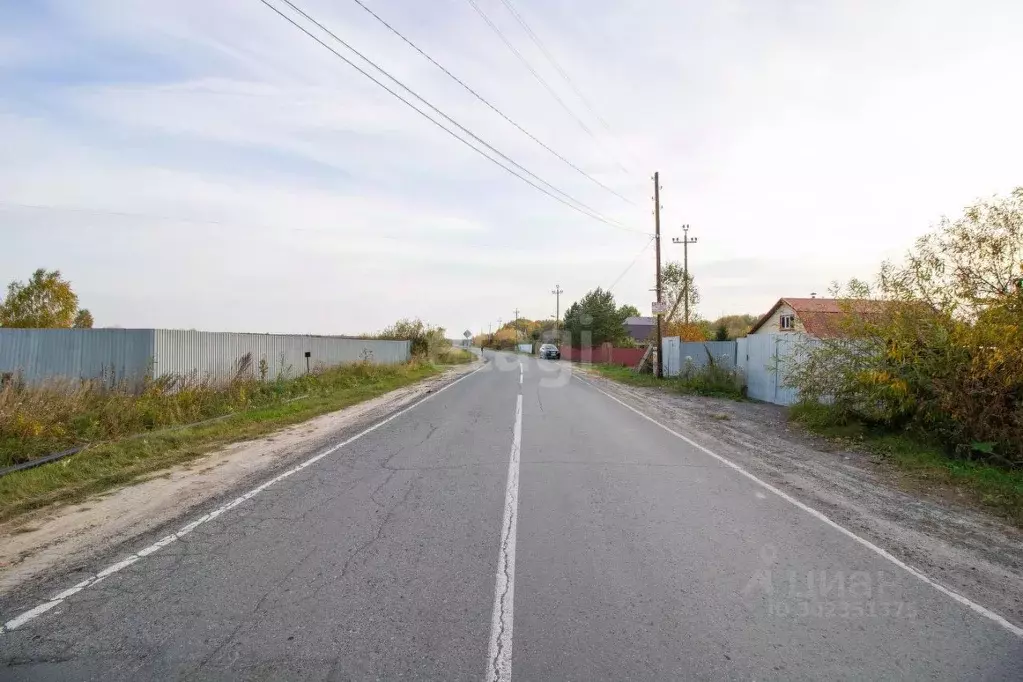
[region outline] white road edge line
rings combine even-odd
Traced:
[[[907,564],[884,549],[857,535],[834,521],[823,513],[807,505],[758,477],[726,458],[717,454],[684,435],[663,424],[634,407],[626,403],[588,381],[581,379],[579,380],[643,418],[732,469],[843,534],[904,570],[935,589],[977,613],[993,621],[1018,637],[1023,638],[1023,628],[1012,623],[1002,616],[935,581],[919,570]]]
[[[514,428],[507,480],[502,526],[502,531],[495,585],[495,591],[486,680],[490,682],[510,682],[511,677],[514,591],[515,557],[519,477],[519,464],[521,448],[522,408],[522,394],[517,396]]]
[[[474,374],[484,368],[484,364],[377,423],[344,441],[325,450],[216,509],[192,521],[174,533],[163,538],[149,546],[103,569],[95,575],[55,595],[48,601],[18,615],[0,626],[0,634],[11,631],[21,626],[57,606],[69,597],[99,582],[113,574],[185,536],[201,525],[215,518],[257,495],[276,483],[302,470],[403,415],[421,404]]]

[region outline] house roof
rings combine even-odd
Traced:
[[[883,304],[879,301],[861,299],[848,301],[836,299],[820,298],[805,298],[783,297],[764,315],[754,324],[749,333],[753,333],[771,318],[784,303],[793,309],[807,334],[819,338],[835,338],[843,335],[841,327],[842,319],[850,309],[856,312],[867,314],[879,312]]]
[[[656,324],[656,321],[654,317],[635,316],[626,317],[624,324],[628,325],[641,326],[645,325],[652,326]]]

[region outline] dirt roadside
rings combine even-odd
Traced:
[[[182,515],[203,503],[256,479],[264,478],[273,470],[283,468],[333,442],[341,430],[355,430],[423,397],[458,377],[479,368],[480,362],[449,368],[440,374],[348,408],[311,419],[255,440],[236,443],[192,461],[157,473],[131,485],[95,496],[79,504],[41,509],[0,524],[0,596],[29,580],[56,569],[81,563],[90,557]]]
[[[948,491],[909,490],[900,483],[900,475],[863,452],[842,449],[787,424],[785,409],[775,405],[681,395],[650,388],[626,386],[581,368],[582,378],[615,396],[829,516],[834,521],[888,551],[940,583],[989,608],[1018,625],[1023,625],[1023,532],[1008,523],[956,501]]]

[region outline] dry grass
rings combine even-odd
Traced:
[[[145,381],[138,385],[121,381],[111,386],[103,380],[53,380],[37,385],[25,386],[14,380],[0,389],[0,466],[8,466],[79,445],[114,441],[130,436],[237,414],[258,408],[275,406],[297,397],[355,387],[407,371],[407,369],[356,363],[292,378],[280,376],[272,380],[259,380],[252,377],[251,371],[239,372],[235,378],[224,381],[195,375],[175,376]]]
[[[297,378],[269,382],[233,381],[217,388],[216,382],[183,383],[176,392],[151,386],[139,396],[94,385],[50,384],[45,387],[12,389],[3,396],[3,435],[10,454],[36,450],[48,450],[58,442],[65,445],[87,435],[99,438],[87,450],[62,460],[0,477],[0,522],[29,510],[53,504],[75,502],[180,463],[185,462],[233,442],[255,438],[287,426],[364,401],[438,373],[436,366],[420,363],[384,367],[359,363]],[[221,416],[216,413],[225,413],[226,418],[178,428],[164,428],[197,417]],[[19,435],[8,434],[6,424],[36,423],[36,427]]]
[[[477,358],[474,354],[467,350],[450,347],[438,352],[436,356],[435,361],[441,364],[466,364],[474,361]]]

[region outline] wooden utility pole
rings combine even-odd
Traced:
[[[550,292],[556,295],[555,331],[555,333],[559,346],[561,342],[559,327],[560,315],[560,294],[564,292],[557,283],[556,288]]]
[[[659,172],[654,172],[654,181],[655,225],[656,291],[656,299],[659,307],[662,301],[660,223],[659,180]],[[660,311],[656,315],[657,347],[656,377],[663,377],[663,350],[662,317]]]

